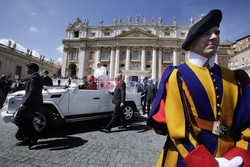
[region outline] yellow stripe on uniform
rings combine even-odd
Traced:
[[[178,153],[174,145],[171,143],[169,148],[165,163],[164,162],[164,167],[170,167],[174,166],[172,167],[176,166],[178,159]]]
[[[163,162],[164,156],[164,149],[162,149],[162,150],[156,164],[156,167],[162,167],[162,163],[165,163]]]
[[[162,166],[166,167],[170,167],[174,166],[172,167],[176,166],[176,165],[178,158],[178,150],[177,152],[175,145],[174,147],[173,143],[171,143],[168,150],[167,154],[166,156],[165,154],[166,158],[164,162],[164,151],[165,151],[163,148],[158,159],[157,164],[156,162],[156,167],[162,167]],[[163,164],[165,165],[162,165]]]
[[[234,143],[233,139],[229,136],[220,136],[219,138],[218,136],[217,151],[214,153],[216,153],[215,156],[217,157],[221,157],[229,150],[234,147]]]
[[[181,138],[185,138],[185,117],[183,108],[181,98],[177,81],[177,69],[175,69],[172,73],[169,79],[168,86],[167,98],[165,106],[165,113],[167,126],[170,134],[172,138],[176,139]]]
[[[186,85],[183,80],[182,85],[182,87],[185,94],[185,98],[187,99],[186,101],[188,102],[187,105],[188,110],[190,114],[190,117],[194,117],[192,116],[198,117],[198,113],[197,112],[196,107],[193,100],[191,95],[190,94]],[[196,136],[197,135],[200,133],[201,129],[195,125],[191,120],[190,122],[192,127]],[[190,118],[189,119],[190,121]]]
[[[186,151],[186,149],[180,141],[181,140],[171,138],[171,139],[177,148],[182,157],[185,158],[189,153],[187,149]],[[188,139],[194,147],[195,149],[198,145],[198,144],[194,137],[190,134],[192,133],[187,132]]]
[[[233,121],[233,117],[235,109],[237,104],[238,96],[238,87],[235,78],[234,72],[225,68],[222,67],[221,69],[222,73],[222,78],[224,78],[222,82],[223,86],[223,93],[222,97],[220,113],[221,113],[221,117],[218,118],[218,120],[230,127],[231,127]],[[233,147],[234,147],[234,142],[231,136],[221,136],[218,138],[217,151],[215,156],[217,157],[221,157],[222,156],[229,150]]]
[[[248,149],[250,137],[250,129],[248,128],[246,129],[245,130],[240,133],[242,133],[242,137],[241,140],[239,140],[236,144],[236,146],[246,150]]]
[[[206,92],[208,96],[209,102],[210,100],[211,107],[213,111],[213,112],[215,119],[217,114],[216,111],[216,107],[215,90],[214,85],[211,78],[209,70],[205,67],[200,67],[195,65],[188,61],[187,60],[187,64],[192,70],[198,78],[206,91]]]

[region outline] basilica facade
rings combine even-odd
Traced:
[[[154,17],[149,23],[145,17],[136,16],[133,22],[131,17],[127,17],[127,21],[123,22],[121,18],[114,18],[112,25],[104,25],[101,18],[98,26],[89,26],[89,20],[82,21],[81,19],[77,18],[74,23],[69,23],[69,24],[66,30],[66,38],[63,39],[64,51],[61,73],[63,77],[73,77],[82,78],[85,76],[93,74],[97,66],[97,62],[101,62],[106,67],[109,78],[114,78],[118,73],[122,73],[128,81],[138,81],[145,77],[149,77],[155,80],[161,78],[162,72],[168,65],[177,65],[186,61],[189,54],[180,47],[185,39],[190,28],[195,22],[191,17],[188,25],[178,25],[175,17],[170,24],[163,24],[162,18],[155,19]]]

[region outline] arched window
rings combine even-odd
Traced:
[[[92,50],[89,55],[89,59],[91,60],[95,60],[93,59],[94,57],[93,58],[94,53]]]
[[[169,52],[166,51],[163,55],[163,61],[171,61],[171,58]]]
[[[109,52],[108,51],[104,51],[103,56],[103,60],[108,60],[109,58]]]
[[[152,59],[151,53],[152,52],[148,51],[146,57],[146,61],[151,61]]]
[[[135,60],[139,60],[139,54],[138,50],[134,50],[132,58]]]
[[[184,63],[185,61],[185,53],[182,53],[180,56],[180,63]]]
[[[77,68],[75,64],[69,64],[68,69],[68,75],[69,77],[73,77],[76,76],[76,68]]]
[[[121,53],[121,60],[125,60],[126,58],[126,53],[127,52],[123,51]]]
[[[77,52],[76,51],[72,51],[71,54],[71,60],[76,60],[77,58]]]
[[[16,66],[16,70],[15,75],[16,77],[17,75],[19,80],[21,77],[22,67],[20,66]],[[1,61],[0,63],[1,65]],[[0,67],[1,67],[1,66],[0,65]]]

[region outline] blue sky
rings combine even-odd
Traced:
[[[87,0],[0,0],[0,13],[1,17],[0,26],[0,39],[11,39],[22,45],[23,47],[35,50],[40,54],[44,55],[48,59],[58,60],[62,55],[59,51],[59,49],[62,44],[62,39],[65,38],[66,34],[65,30],[69,22],[74,22],[78,16],[83,21],[88,18],[89,22],[89,25],[98,25],[100,17],[104,20],[104,24],[112,24],[114,17],[122,17],[123,22],[127,22],[127,16],[131,16],[133,22],[136,15],[146,16],[147,22],[151,22],[152,17],[158,18],[162,17],[164,24],[171,24],[174,16],[177,20],[177,24],[182,25],[187,25],[191,16],[192,17],[197,20],[201,14],[206,13],[215,8],[221,9],[223,13],[223,18],[220,29],[221,29],[221,43],[227,39],[233,42],[240,38],[250,34],[250,1],[246,0],[170,0]]]

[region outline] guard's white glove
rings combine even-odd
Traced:
[[[214,158],[216,159],[218,163],[218,167],[230,167],[230,161],[228,159],[224,158]]]
[[[218,163],[218,167],[239,167],[243,162],[243,161],[242,157],[238,156],[234,157],[233,159],[229,160],[225,158],[214,158],[216,159]]]
[[[239,167],[241,164],[242,166],[243,160],[241,156],[238,156],[234,157],[234,158],[230,160],[230,163],[232,167]]]
[[[123,107],[124,105],[124,103],[120,103],[120,107]]]

